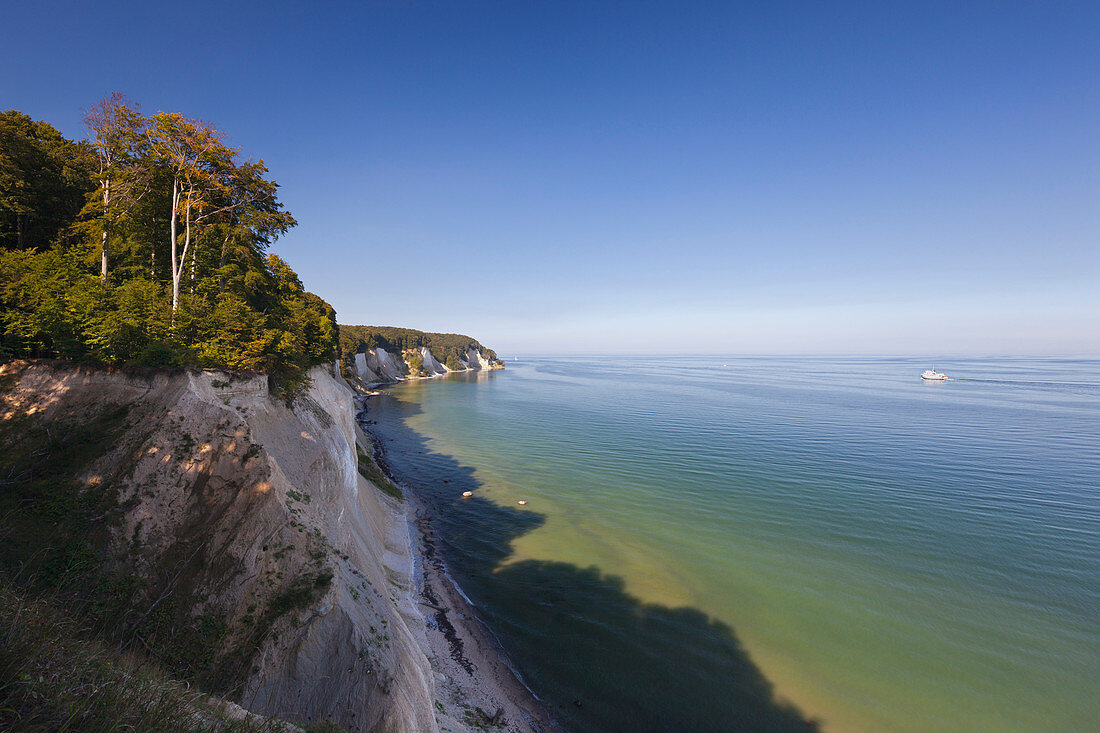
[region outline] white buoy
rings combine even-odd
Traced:
[[[522,506],[527,504],[527,501],[525,500],[520,500],[516,502],[518,503],[517,504]]]
[[[463,497],[468,498],[472,496],[472,491],[464,491],[462,494]]]

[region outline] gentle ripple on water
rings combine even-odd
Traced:
[[[1079,730],[1096,724],[1100,711],[1100,361],[1093,359],[960,359],[936,365],[960,380],[927,385],[915,377],[929,365],[911,359],[648,357],[619,358],[540,358],[497,373],[399,385],[371,407],[393,469],[433,507],[445,555],[528,679],[567,723],[581,730],[802,730],[801,716],[818,716],[827,730]],[[454,499],[465,486],[476,493],[471,502]],[[800,713],[775,701],[778,695],[794,701]]]

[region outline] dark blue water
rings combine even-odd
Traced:
[[[915,360],[858,358],[590,357],[527,359],[500,372],[402,384],[376,400],[371,409],[393,470],[431,509],[450,568],[509,650],[528,682],[567,724],[581,730],[678,730],[805,729],[811,717],[826,730],[1087,730],[1100,720],[1100,367],[1099,359],[956,359],[935,364],[957,380],[931,385],[918,377],[930,364]]]

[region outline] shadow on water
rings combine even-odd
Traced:
[[[530,686],[549,704],[552,712],[567,728],[583,731],[816,731],[818,724],[805,718],[795,707],[776,699],[772,685],[754,664],[731,627],[695,609],[646,604],[626,592],[622,578],[567,563],[531,560],[502,565],[511,554],[513,540],[545,523],[544,514],[500,505],[477,497],[462,499],[460,493],[480,488],[472,467],[461,465],[454,457],[431,451],[425,438],[407,426],[406,419],[422,412],[418,404],[386,394],[371,401],[368,427],[380,441],[389,470],[426,506],[445,561],[463,589],[472,597],[485,621],[494,629]]]

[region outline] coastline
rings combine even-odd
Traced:
[[[442,378],[453,375],[475,372],[504,370],[506,367],[503,363],[499,365],[493,365],[484,369],[472,367],[461,369],[451,369],[444,366],[445,372],[428,374],[416,376],[404,376],[391,381],[362,382],[363,388],[367,391],[363,393],[365,397],[378,396],[380,388],[386,387],[406,382]],[[361,425],[365,432],[366,427]]]
[[[375,461],[383,472],[405,495],[405,510],[417,608],[425,622],[426,653],[435,676],[437,716],[441,722],[477,730],[492,729],[517,733],[541,733],[562,730],[537,695],[525,685],[500,643],[448,571],[444,560],[438,552],[431,516],[410,489],[396,480],[386,463],[381,441],[363,414],[367,400],[363,399],[355,420],[371,442]]]

